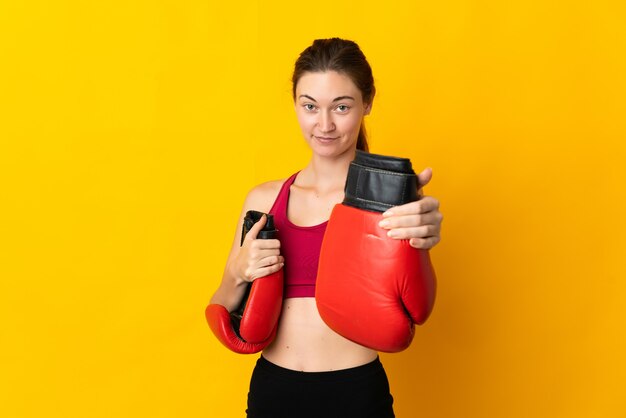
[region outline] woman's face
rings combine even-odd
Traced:
[[[370,112],[371,104],[364,104],[361,92],[348,76],[332,71],[325,72],[308,72],[303,74],[299,80],[296,87],[295,107],[298,121],[305,139],[314,153],[324,156],[337,156],[356,146],[358,135],[363,117]]]

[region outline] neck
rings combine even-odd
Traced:
[[[353,148],[338,156],[332,158],[319,156],[314,154],[308,164],[301,172],[301,181],[310,185],[314,185],[320,191],[331,191],[338,188],[342,189],[344,188],[350,163],[354,158],[356,153],[355,148]]]

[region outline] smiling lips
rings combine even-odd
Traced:
[[[339,138],[337,137],[330,137],[314,136],[318,139],[324,141],[331,141]]]

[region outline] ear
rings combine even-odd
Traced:
[[[364,115],[369,115],[372,109],[374,99],[376,92],[374,89],[371,96],[371,98],[367,104],[365,106],[365,111]]]
[[[373,104],[371,101],[370,103],[366,104],[364,110],[364,115],[369,115],[371,111]]]

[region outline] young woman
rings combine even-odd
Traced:
[[[368,150],[363,120],[371,111],[375,91],[371,68],[357,44],[351,41],[333,38],[317,40],[299,55],[292,80],[295,110],[304,138],[311,150],[311,159],[303,169],[285,179],[263,183],[253,188],[247,195],[220,286],[211,299],[211,303],[221,304],[231,311],[238,306],[247,283],[284,268],[285,298],[276,338],[262,353],[253,372],[248,397],[248,417],[360,417],[393,418],[393,402],[386,374],[379,360],[377,352],[348,340],[331,330],[321,319],[315,304],[315,280],[321,242],[332,208],[344,199],[344,188],[350,162],[355,158],[355,149]],[[418,201],[390,209],[381,227],[388,229],[391,239],[409,239],[410,245],[416,248],[428,249],[437,244],[442,216],[438,210],[439,204],[435,198],[426,196]],[[263,240],[249,239],[240,247],[242,220],[249,209],[273,214],[279,234],[277,239]],[[420,187],[429,182],[432,174],[428,168],[418,175]],[[256,233],[258,227],[249,232]]]

